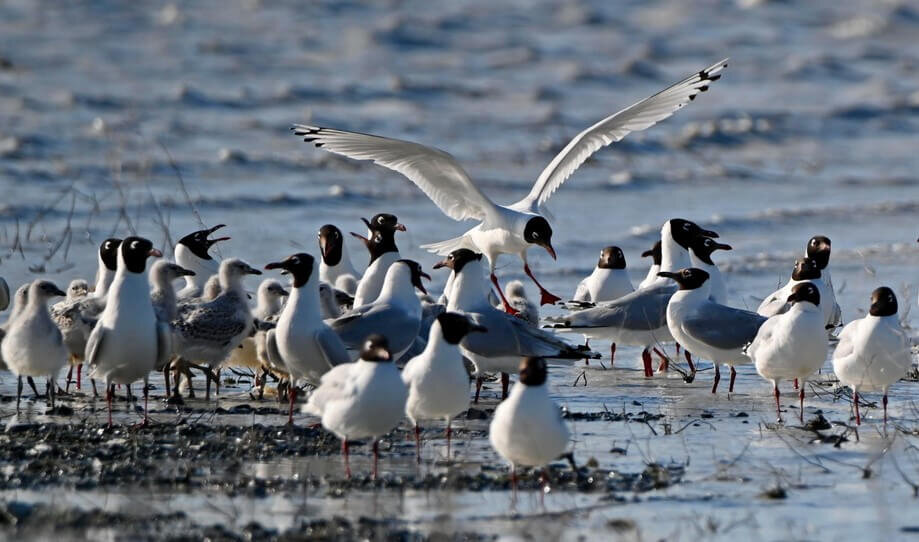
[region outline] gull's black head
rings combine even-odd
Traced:
[[[204,260],[211,260],[212,258],[208,253],[209,248],[214,244],[221,241],[229,240],[231,237],[222,237],[209,239],[209,236],[219,229],[226,226],[223,224],[219,224],[213,228],[196,231],[185,236],[178,241],[179,244],[182,244],[189,248],[193,254]]]
[[[524,239],[527,243],[534,244],[543,248],[548,252],[553,259],[556,259],[556,253],[551,244],[551,240],[553,232],[551,227],[546,219],[540,216],[536,216],[529,219],[525,226],[524,233]]]
[[[603,269],[626,269],[626,261],[622,250],[616,246],[610,246],[603,249],[601,252],[597,267]]]
[[[519,382],[527,386],[540,386],[546,383],[547,377],[547,366],[544,358],[534,357],[526,357],[521,362],[519,370]]]
[[[699,235],[694,237],[691,243],[691,249],[698,259],[709,265],[715,265],[711,258],[711,254],[716,250],[733,250],[730,245],[719,243],[715,241],[711,238],[703,235]]]
[[[693,238],[700,235],[705,237],[718,238],[718,234],[710,230],[704,230],[695,223],[691,221],[679,218],[669,220],[671,235],[675,242],[687,250],[690,248]]]
[[[422,293],[427,294],[427,292],[420,279],[424,278],[430,281],[432,277],[423,271],[421,265],[416,261],[407,259],[403,259],[396,262],[406,265],[409,269],[411,273],[411,282],[413,286],[419,289]]]
[[[488,332],[485,327],[478,325],[473,322],[466,316],[462,314],[454,312],[443,312],[437,316],[437,320],[440,324],[444,339],[450,344],[457,344],[467,335],[472,332]]]
[[[389,349],[388,341],[385,336],[377,334],[370,334],[364,341],[360,356],[362,360],[372,362],[388,362],[392,361]]]
[[[116,238],[110,238],[103,241],[100,245],[99,252],[101,260],[107,269],[114,271],[117,269],[117,250],[123,240]]]
[[[283,261],[270,263],[265,266],[265,270],[282,269],[282,274],[290,274],[293,278],[293,287],[298,288],[305,286],[309,281],[313,273],[314,261],[314,257],[306,253],[297,253],[290,256]]]
[[[368,220],[362,217],[361,219],[367,226],[370,231],[388,231],[392,232],[399,231],[405,232],[406,228],[404,225],[398,222],[398,218],[394,215],[386,213],[379,213]]]
[[[432,267],[435,269],[446,267],[452,269],[454,273],[459,273],[467,263],[474,261],[478,261],[482,259],[482,253],[477,253],[469,249],[457,249],[452,252],[443,260],[437,263]]]
[[[891,288],[884,286],[876,289],[872,292],[871,301],[871,305],[869,311],[871,315],[880,317],[896,315],[898,311],[898,304],[896,296]]]
[[[699,268],[685,268],[675,272],[659,272],[658,276],[670,278],[674,280],[678,283],[680,290],[690,290],[700,288],[709,278],[709,273]]]
[[[158,250],[154,248],[152,242],[145,238],[132,236],[124,239],[120,246],[123,260],[128,271],[135,273],[143,273],[146,266],[146,260],[150,257],[161,257],[162,253]]]
[[[811,238],[808,243],[806,249],[806,256],[814,260],[821,270],[825,269],[828,265],[831,253],[831,242],[829,238],[825,236],[819,235]]]
[[[341,230],[332,224],[326,224],[319,229],[318,236],[318,240],[321,256],[324,263],[329,266],[334,266],[341,262],[343,251],[343,247],[344,239]]]
[[[792,279],[801,281],[802,280],[813,280],[821,277],[821,271],[816,261],[810,258],[803,257],[796,260],[794,269],[792,275]]]
[[[657,241],[650,250],[645,251],[640,255],[643,257],[649,257],[649,256],[653,258],[653,264],[660,266],[662,258],[662,245],[661,241]]]
[[[819,306],[820,300],[820,296],[818,288],[812,282],[802,282],[794,285],[792,292],[787,299],[787,303],[810,302],[816,306]]]

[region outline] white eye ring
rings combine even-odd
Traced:
[[[131,244],[131,249],[137,249],[139,245],[139,242],[137,241],[133,241]]]

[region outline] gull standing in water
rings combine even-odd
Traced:
[[[149,277],[151,288],[151,300],[158,323],[168,325],[177,317],[177,295],[172,283],[177,279],[188,276],[194,276],[195,272],[184,268],[179,265],[163,260],[157,260],[150,266]],[[168,401],[172,397],[170,384],[171,356],[162,365],[158,364],[155,370],[163,372],[165,389],[165,397]],[[180,400],[179,393],[175,393],[175,401]],[[175,381],[178,385],[178,374]],[[168,348],[172,349],[171,342]]]
[[[172,322],[174,351],[177,355],[186,360],[206,363],[210,373],[224,361],[232,350],[251,334],[254,328],[252,316],[243,282],[244,277],[248,275],[261,275],[261,272],[240,259],[232,258],[222,261],[218,272],[222,291],[213,301],[185,304],[180,307],[177,318]],[[208,374],[206,380],[206,392],[205,399],[209,401],[212,374]],[[217,390],[219,394],[219,380]]]
[[[332,224],[325,224],[319,230],[318,237],[321,259],[319,270],[319,276],[321,281],[329,284],[333,287],[343,291],[352,296],[356,295],[357,287],[361,275],[355,268],[351,261],[341,230]]]
[[[861,420],[858,405],[860,391],[881,391],[885,424],[887,419],[888,391],[891,385],[906,375],[911,367],[910,341],[898,319],[898,302],[893,290],[888,287],[880,287],[873,291],[868,315],[847,324],[840,334],[840,339],[833,356],[833,368],[842,385],[852,388],[857,426]]]
[[[48,300],[53,297],[67,295],[51,282],[39,279],[32,282],[28,289],[27,302],[8,328],[2,342],[2,356],[10,371],[17,376],[17,413],[19,412],[24,376],[30,377],[43,376],[47,378],[50,406],[54,409],[57,384],[56,376],[66,363],[67,353],[60,331],[50,317],[47,305]]]
[[[795,285],[786,301],[792,305],[787,312],[770,317],[759,329],[754,340],[746,349],[746,354],[752,359],[759,375],[773,383],[778,421],[781,421],[779,381],[785,379],[800,381],[799,394],[800,407],[799,418],[802,424],[804,420],[804,381],[821,368],[826,360],[828,349],[828,340],[825,332],[823,314],[819,306],[821,302],[819,291],[815,285],[805,281]]]
[[[523,262],[525,272],[540,289],[542,304],[555,303],[561,299],[544,289],[535,278],[527,262],[527,249],[532,246],[543,247],[554,260],[557,255],[551,243],[552,229],[544,215],[548,214],[545,205],[550,196],[593,154],[603,147],[620,140],[632,132],[646,129],[667,118],[687,104],[721,77],[721,72],[727,65],[725,60],[700,71],[661,91],[596,123],[573,138],[541,173],[527,196],[507,207],[495,204],[477,187],[457,161],[444,151],[412,142],[316,126],[293,125],[294,133],[324,150],[359,160],[369,160],[400,173],[416,184],[448,217],[459,221],[473,219],[481,222],[460,237],[422,247],[441,255],[446,255],[459,248],[466,248],[485,254],[489,261],[490,276],[500,295],[507,311],[513,313],[498,283],[495,266],[499,254],[517,254]]]
[[[507,399],[496,407],[489,429],[489,439],[492,446],[511,465],[512,487],[516,493],[517,466],[543,467],[563,455],[569,447],[570,433],[558,407],[551,399],[548,391],[546,361],[540,358],[525,358],[520,365],[519,378]],[[544,480],[549,481],[548,472],[544,470]]]
[[[85,360],[92,367],[91,376],[104,379],[109,420],[111,426],[113,384],[122,384],[129,387],[134,382],[142,378],[145,404],[144,423],[147,424],[148,377],[150,372],[168,360],[172,353],[169,325],[157,321],[150,294],[150,288],[146,272],[147,258],[163,256],[149,240],[141,237],[128,237],[123,240],[119,248],[117,270],[108,295],[105,308],[91,334],[87,343]]]
[[[307,253],[297,253],[279,262],[268,263],[265,270],[279,269],[292,277],[292,291],[278,318],[276,327],[265,333],[265,348],[268,360],[272,366],[283,368],[290,376],[288,391],[290,406],[288,423],[293,423],[293,408],[297,393],[296,380],[303,379],[315,386],[320,384],[322,377],[334,367],[352,361],[340,337],[321,319],[319,303],[319,279],[315,259]]]
[[[671,297],[667,306],[666,317],[668,327],[673,338],[694,354],[712,361],[715,366],[715,377],[711,393],[716,392],[720,377],[720,364],[727,364],[732,368],[728,393],[732,393],[736,375],[735,364],[752,362],[743,349],[753,341],[766,318],[750,311],[729,307],[710,300],[709,273],[697,268],[687,268],[676,272],[660,271],[659,276],[674,279],[679,285],[679,290]]]
[[[386,338],[380,335],[372,334],[365,339],[358,362],[339,364],[324,375],[318,388],[313,392],[304,408],[305,412],[321,417],[322,426],[342,439],[342,451],[347,477],[351,477],[349,458],[349,441],[355,439],[372,438],[373,462],[373,479],[377,478],[378,448],[378,439],[395,428],[405,415],[405,408],[408,392],[389,351]]]
[[[450,459],[451,425],[452,419],[468,409],[470,401],[469,378],[463,362],[463,356],[458,344],[467,334],[475,332],[487,332],[486,328],[475,324],[462,314],[451,312],[445,312],[438,315],[430,331],[425,351],[408,361],[402,372],[402,379],[408,388],[408,398],[406,404],[406,415],[414,426],[417,458],[420,463],[421,455],[420,420],[443,418],[446,422],[447,459]]]

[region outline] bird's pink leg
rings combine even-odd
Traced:
[[[658,369],[658,372],[667,372],[669,369],[669,358],[664,355],[658,348],[654,347],[653,352],[660,358],[661,362]]]
[[[524,272],[532,279],[540,291],[541,299],[541,305],[554,304],[562,300],[561,298],[549,292],[540,284],[532,273],[527,263],[524,263]]]
[[[780,424],[782,421],[781,417],[780,404],[780,393],[777,381],[774,384],[774,396],[776,404],[777,415],[777,419]]]
[[[81,391],[81,377],[83,364],[81,363],[77,365],[76,389]]]
[[[692,360],[692,355],[689,351],[684,349],[684,355],[691,373],[695,374],[696,369],[694,364]],[[677,357],[679,354],[679,346],[678,344]]]
[[[351,477],[351,472],[349,460],[349,444],[347,439],[343,439],[341,449],[346,476],[350,481]]]
[[[652,366],[651,353],[646,347],[642,352],[642,357],[644,369],[644,375],[647,379],[653,377],[653,370]]]
[[[497,278],[495,274],[491,272],[490,278],[495,287],[504,306],[504,311],[512,315],[516,315],[520,312],[511,307],[504,294],[500,286]]]
[[[715,372],[713,384],[711,392],[713,394],[715,394],[719,383],[721,378],[720,371],[720,365],[717,363],[715,363]]]

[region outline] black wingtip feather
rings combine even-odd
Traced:
[[[709,78],[710,81],[716,81],[720,79],[722,75],[720,74],[716,74],[710,77]]]

